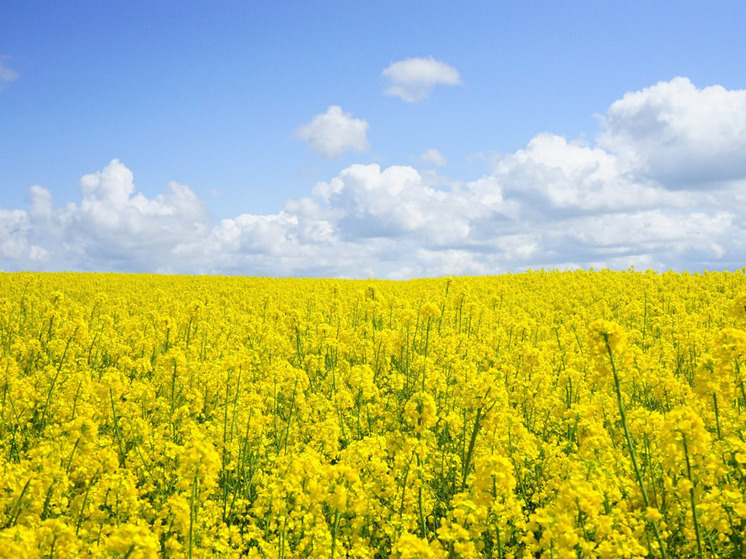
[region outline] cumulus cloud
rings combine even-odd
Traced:
[[[577,142],[569,142],[563,137],[547,133],[541,133],[533,138],[525,148],[505,157],[497,163],[494,175],[514,196],[530,203],[531,207],[549,215],[560,212],[615,211],[636,208],[686,204],[686,197],[669,193],[656,182],[642,177],[634,179],[625,172],[625,168],[617,156],[598,147],[593,147]]]
[[[438,61],[431,57],[424,58],[410,58],[393,63],[383,70],[382,74],[389,84],[384,94],[398,97],[407,102],[416,103],[426,99],[436,85],[460,85],[462,82],[458,71],[448,64]]]
[[[31,246],[28,238],[30,227],[27,213],[21,210],[10,210],[0,209],[0,256],[9,261],[17,260],[30,255]]]
[[[368,149],[367,133],[368,123],[361,119],[356,119],[349,113],[344,112],[340,106],[332,105],[327,109],[326,113],[316,115],[310,122],[298,128],[295,135],[300,139],[308,142],[311,149],[321,157],[332,159],[337,157],[346,151],[364,151]]]
[[[17,269],[45,269],[148,271],[169,271],[182,265],[173,251],[180,244],[206,236],[209,223],[209,215],[204,204],[189,187],[172,182],[168,185],[167,193],[150,199],[135,190],[132,171],[115,158],[102,171],[83,176],[79,185],[81,201],[54,208],[51,191],[36,185],[29,190],[29,210],[0,213],[0,228],[9,227],[9,235],[2,235],[10,242],[1,250],[7,262],[14,262]]]
[[[30,188],[28,209],[0,209],[0,268],[150,271],[288,276],[379,277],[401,278],[445,274],[484,274],[538,268],[628,267],[688,270],[741,268],[746,247],[746,171],[728,157],[741,156],[735,134],[746,117],[741,92],[715,87],[699,89],[679,78],[625,96],[610,106],[595,144],[546,133],[538,134],[522,149],[497,159],[489,172],[475,181],[452,180],[435,186],[432,171],[404,165],[353,164],[314,186],[305,197],[289,200],[280,211],[270,214],[244,213],[215,222],[203,203],[188,186],[170,182],[164,193],[150,198],[137,191],[132,172],[118,160],[80,180],[80,201],[57,206],[48,190],[38,185]],[[694,181],[676,172],[670,161],[678,161],[699,173]],[[701,129],[704,114],[709,115],[706,134]],[[651,130],[661,130],[660,143]],[[682,123],[670,114],[682,115]]]
[[[18,75],[16,71],[9,67],[6,61],[9,58],[6,56],[0,56],[0,91],[9,83],[17,79]]]
[[[422,175],[414,168],[407,166],[392,166],[382,170],[378,164],[365,165],[354,165],[345,169],[331,181],[317,184],[313,193],[326,203],[330,218],[334,220],[341,236],[346,239],[385,238],[397,238],[408,237],[421,245],[434,245],[443,246],[465,241],[468,237],[472,220],[488,211],[475,195],[466,189],[447,192],[436,190],[426,185]],[[448,227],[443,227],[443,218],[448,220]]]
[[[704,184],[713,186],[746,176],[746,90],[728,90],[718,85],[698,89],[688,78],[678,77],[668,82],[661,82],[643,90],[628,93],[612,104],[602,122],[603,131],[599,138],[599,145],[619,155],[620,159],[638,176],[656,180],[668,188],[695,188]]]

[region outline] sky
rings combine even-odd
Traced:
[[[76,271],[402,279],[430,276],[515,273],[530,269],[740,270],[746,263],[746,5],[741,1],[444,2],[400,1],[80,1],[3,0],[0,4],[0,271]]]

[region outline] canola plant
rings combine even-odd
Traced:
[[[746,551],[746,277],[743,273],[666,274],[630,272],[532,272],[492,277],[422,279],[407,282],[92,274],[0,273],[0,557],[285,557],[379,558],[518,557],[744,557]]]

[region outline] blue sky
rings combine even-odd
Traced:
[[[76,270],[403,278],[429,275],[497,273],[534,268],[570,268],[737,269],[744,265],[746,202],[746,75],[741,53],[746,52],[746,5],[742,2],[168,2],[48,2],[6,0],[0,9],[0,270]]]

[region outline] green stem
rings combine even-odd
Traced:
[[[635,473],[642,495],[644,504],[646,509],[650,506],[648,497],[639,467],[629,431],[626,417],[626,413],[621,392],[621,387],[619,377],[612,350],[609,344],[608,335],[604,333],[604,340],[612,369],[618,404],[626,442]],[[661,557],[665,559],[666,554],[657,524],[651,521],[660,549]]]
[[[473,430],[471,436],[469,446],[464,464],[464,470],[463,468],[461,490],[464,491],[466,484],[466,480],[470,469],[477,437],[481,424],[483,407],[478,408]]]
[[[429,345],[429,339],[431,324],[431,319],[432,318],[428,317],[426,329],[426,336],[424,350],[424,355],[422,376],[421,389],[424,394],[426,387],[426,374],[427,360]]]
[[[76,441],[70,455],[66,468],[66,473],[69,474],[71,466],[75,453],[82,438],[82,434]]]
[[[176,430],[174,422],[175,407],[176,403],[175,396],[176,387],[177,369],[177,363],[175,358],[172,360],[173,368],[171,383],[170,413],[170,419],[172,434],[172,440],[175,441],[176,437]]]
[[[91,487],[97,480],[98,470],[94,475],[89,483],[85,493],[78,519],[76,526],[76,534],[77,536],[83,521],[84,514],[88,499]]]
[[[119,448],[119,453],[120,465],[124,467],[125,461],[125,448],[122,439],[121,433],[118,426],[118,418],[116,413],[115,404],[113,396],[113,392],[112,388],[109,389],[110,395],[110,399],[112,411],[113,423],[115,437],[117,441]]]
[[[411,459],[407,463],[405,468],[404,475],[402,483],[402,490],[400,502],[399,515],[400,520],[403,514],[406,488],[408,476],[411,463]]]
[[[62,356],[59,362],[53,379],[48,392],[47,397],[39,424],[42,431],[43,431],[46,425],[46,417],[52,398],[52,394],[64,363],[71,343],[74,336],[77,331],[76,327],[75,333],[68,339]],[[50,323],[50,329],[51,327],[51,321]]]
[[[419,455],[417,457],[418,475],[420,482],[418,489],[418,508],[421,538],[426,539],[427,535],[427,531],[423,507],[423,490],[422,488],[424,481],[423,477],[420,471],[421,462]]]
[[[687,477],[690,483],[690,489],[689,489],[693,520],[694,527],[697,544],[698,558],[703,559],[703,555],[698,519],[696,510],[693,479],[692,479],[690,459],[689,459],[687,439],[686,434],[682,433],[682,439],[685,455],[687,470]]]
[[[197,493],[199,467],[195,473],[192,489],[190,501],[190,510],[189,533],[189,539],[188,558],[192,559],[193,555],[194,531],[195,509],[197,501],[196,497]]]
[[[337,535],[339,520],[340,515],[338,509],[335,513],[332,535],[332,544],[330,556],[330,559],[334,559],[336,547],[337,539]]]
[[[16,523],[20,515],[23,508],[22,503],[23,498],[28,488],[32,478],[29,478],[22,489],[11,514],[5,526],[5,528],[13,527]]]
[[[716,425],[718,440],[722,440],[722,436],[720,423],[719,418],[719,411],[718,404],[717,395],[714,391],[712,395],[713,397],[714,411],[715,413]]]

